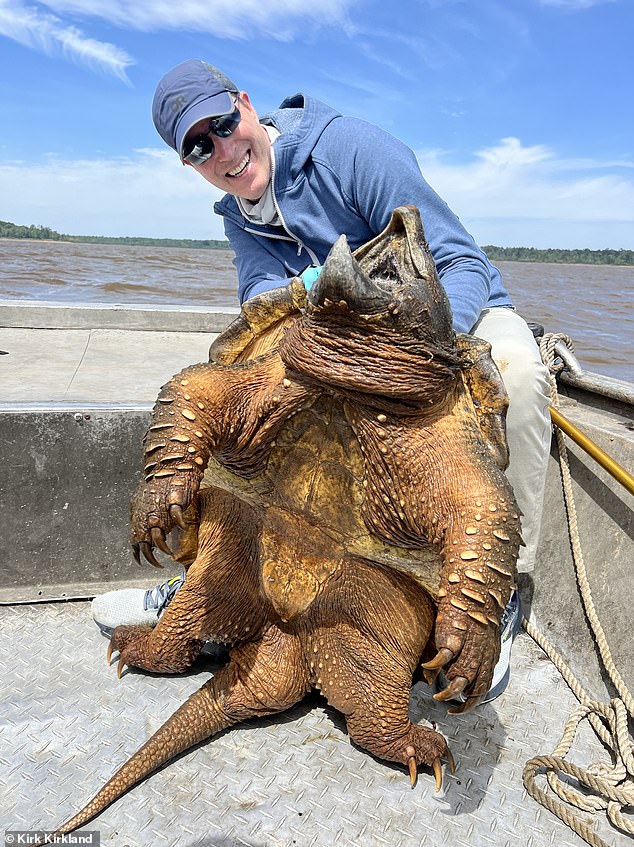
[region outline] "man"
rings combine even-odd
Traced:
[[[342,232],[353,250],[384,230],[395,207],[408,204],[418,206],[439,277],[448,295],[457,332],[472,332],[490,343],[510,398],[507,426],[511,461],[507,474],[523,514],[522,529],[525,544],[518,563],[519,570],[532,570],[537,545],[550,435],[548,411],[548,377],[528,325],[515,313],[500,276],[448,207],[423,179],[413,152],[388,133],[364,121],[346,116],[310,97],[299,94],[286,99],[276,111],[259,118],[246,92],[240,90],[219,70],[201,60],[189,60],[170,70],[158,84],[153,103],[153,120],[162,139],[178,153],[182,162],[227,194],[214,208],[224,219],[225,231],[234,251],[241,303],[257,294],[286,283],[289,277],[300,276],[309,289],[333,244]],[[117,591],[94,599],[92,615],[105,632],[120,623],[155,623],[182,581],[177,577],[150,591]],[[488,700],[506,687],[511,642],[519,621],[519,601],[514,591],[502,622],[502,652]]]

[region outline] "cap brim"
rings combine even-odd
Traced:
[[[183,142],[187,134],[192,127],[201,120],[207,118],[212,118],[231,113],[234,108],[231,96],[228,91],[224,91],[196,102],[181,116],[176,131],[176,148],[182,161],[183,156],[182,149]]]

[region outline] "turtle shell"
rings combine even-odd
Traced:
[[[394,483],[394,470],[381,466],[383,411],[367,408],[372,399],[365,395],[358,401],[353,392],[329,391],[327,379],[319,382],[301,373],[293,359],[285,371],[280,392],[304,380],[305,400],[289,414],[267,445],[267,454],[254,473],[226,465],[220,457],[211,457],[202,484],[227,490],[256,508],[261,517],[262,575],[264,589],[283,619],[289,620],[304,610],[335,571],[344,557],[357,557],[408,573],[436,599],[439,591],[441,562],[432,526],[432,515],[426,532],[408,532],[394,527],[404,520],[398,500],[387,488]],[[504,417],[507,403],[504,388],[486,343],[469,335],[454,336],[446,316],[449,306],[441,300],[443,333],[456,361],[452,392],[459,385],[452,415],[470,419],[499,467],[506,464]],[[261,294],[245,303],[239,316],[211,345],[210,362],[229,367],[267,357],[278,360],[285,336],[311,307],[301,280],[295,277],[285,286]],[[381,273],[371,242],[356,253],[361,269]],[[407,464],[407,422],[412,420],[411,409],[404,418],[403,463]],[[381,234],[381,247],[384,255],[385,233]],[[376,442],[374,450],[369,450],[368,443]],[[433,267],[425,273],[436,275]]]

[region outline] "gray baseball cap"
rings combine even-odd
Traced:
[[[182,143],[189,129],[201,119],[215,117],[231,113],[235,107],[229,93],[239,93],[235,84],[218,69],[202,60],[192,59],[179,64],[164,75],[158,84],[154,96],[152,110],[154,125],[164,141],[176,151],[182,159]]]

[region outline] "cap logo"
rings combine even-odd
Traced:
[[[185,97],[182,94],[170,99],[169,103],[169,107],[171,111],[175,113],[181,110],[181,108],[185,105],[186,101]]]

